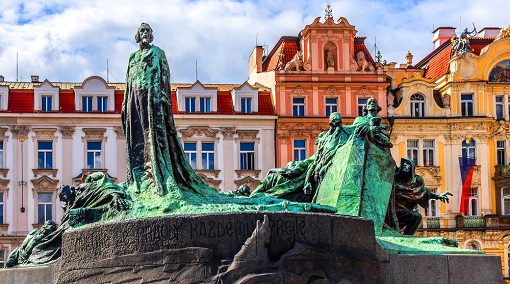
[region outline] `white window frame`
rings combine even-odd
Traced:
[[[100,112],[108,112],[108,104],[109,106],[108,97],[106,96],[97,96],[96,99],[97,111]],[[104,104],[106,100],[106,109],[104,105]],[[100,102],[101,100],[101,105],[102,107],[100,109]]]
[[[51,112],[55,109],[53,109],[53,104],[54,98],[53,100],[53,95],[44,94],[42,95],[41,96],[41,111],[44,112]],[[50,100],[49,104],[48,103],[48,99]],[[48,108],[49,105],[49,109]]]
[[[36,158],[37,164],[37,169],[54,169],[55,167],[54,150],[55,144],[53,140],[38,140],[36,141],[37,149],[37,160]],[[39,162],[39,154],[42,153],[44,154],[44,164],[46,164],[47,154],[48,153],[50,153],[51,157],[51,167],[49,168],[44,167],[40,167]],[[43,142],[47,142],[51,143],[51,149],[39,149],[39,143]]]
[[[256,170],[257,168],[257,155],[256,157],[257,150],[256,152],[257,143],[253,141],[243,141],[239,143],[239,169],[242,170]],[[243,144],[249,144],[253,144],[253,151],[245,150],[241,150],[242,143]],[[246,154],[246,158],[247,164],[246,168],[243,168],[242,159],[243,161],[242,156]],[[253,157],[252,159],[253,163],[252,162],[252,167],[251,169],[249,165],[250,158],[249,160],[250,153],[251,153]]]
[[[211,104],[212,98],[208,96],[200,96],[198,100],[198,109],[200,113],[210,113],[211,111]],[[203,106],[205,107],[202,107]]]
[[[5,167],[5,144],[6,144],[4,139],[0,139],[0,169],[4,169]]]
[[[87,140],[85,146],[85,168],[87,169],[104,169],[104,145],[103,141],[99,140]],[[88,154],[91,153],[100,153],[100,163],[101,163],[100,167],[96,167],[96,163],[95,156],[94,154],[94,166],[91,168],[89,165]],[[94,149],[90,150],[89,147],[89,143],[97,143],[101,146],[101,150]]]
[[[510,187],[502,187],[501,190],[501,215],[510,215]],[[506,208],[505,204],[505,200],[508,200],[509,202],[509,208]]]
[[[423,149],[422,153],[423,153],[422,157],[423,161],[423,166],[435,166],[435,140],[433,139],[423,139],[422,144]],[[431,142],[431,146],[427,145],[426,146],[427,142]]]
[[[81,99],[81,111],[84,112],[93,112],[94,110],[94,96],[82,96]],[[86,102],[88,103],[85,103]]]
[[[54,196],[52,192],[38,192],[37,195],[37,224],[44,224],[45,221],[54,219],[55,215]],[[44,211],[44,221],[40,222],[39,209],[39,205],[44,205],[45,210]],[[47,194],[51,195],[51,201],[42,201],[44,202],[39,201],[39,197],[43,194]],[[51,210],[50,211],[52,216],[48,216],[51,218],[47,218],[46,213],[47,212],[46,208],[49,204],[51,206]]]
[[[419,118],[425,117],[425,106],[426,100],[424,95],[422,94],[417,93],[410,96],[411,116],[414,117],[421,117]]]
[[[427,217],[438,217],[439,215],[439,211],[438,200],[434,199],[429,199],[428,204],[428,208],[426,209]],[[436,193],[437,191],[437,189],[432,189],[431,187],[430,191]]]
[[[193,170],[197,170],[198,168],[198,150],[197,152],[198,146],[198,142],[196,141],[183,141],[184,145],[183,146],[185,155],[188,160],[189,163]],[[191,145],[192,143],[195,147],[195,149],[193,150],[185,149],[187,148],[186,145]],[[193,162],[192,157],[193,153],[195,156],[195,162]]]
[[[506,115],[504,101],[505,103],[505,96],[501,95],[496,95],[494,99],[495,107],[494,117],[498,120],[504,120]],[[501,115],[499,118],[498,115],[498,106],[501,110]],[[500,99],[500,101],[497,100]]]
[[[253,98],[251,97],[241,97],[240,100],[241,104],[241,108],[240,108],[242,113],[252,113],[253,111]]]
[[[471,158],[475,158],[477,157],[476,148],[476,141],[472,139],[468,139],[470,140],[468,144],[467,138],[465,141],[464,139],[461,143],[462,150],[461,155],[462,157]],[[472,149],[473,150],[472,152],[474,153],[474,157],[469,155]],[[464,156],[464,151],[467,154],[465,155]],[[472,146],[471,143],[471,142],[474,142]],[[463,143],[467,145],[464,145],[466,146],[462,145]]]
[[[293,142],[293,147],[294,159],[295,161],[299,161],[303,160],[307,158],[307,140],[305,139],[294,139]],[[304,142],[304,146],[302,147],[296,147],[296,141],[302,141]]]
[[[332,113],[334,112],[338,112],[338,97],[326,97],[325,100],[325,112],[326,116],[328,116]],[[334,99],[335,101],[335,103],[334,103],[329,102],[328,104],[328,99]],[[328,112],[329,109],[329,114]]]
[[[363,112],[363,108],[365,105],[368,99],[369,98],[363,97],[358,97],[357,100],[357,106],[358,116],[364,116]]]
[[[297,97],[292,97],[292,116],[297,117],[304,117],[306,114],[306,97],[296,96]],[[303,101],[302,103],[298,102],[300,103],[293,101],[296,99],[302,99]],[[295,107],[297,111],[295,113],[294,111]],[[302,114],[301,112],[302,109]]]
[[[466,117],[470,117],[475,115],[475,111],[474,94],[472,93],[468,93],[464,94],[461,94],[460,106],[461,112],[460,111],[461,116]],[[462,99],[462,96],[466,96],[469,95],[471,96],[471,99]],[[471,108],[472,113],[470,115],[468,106],[470,103],[472,107]]]
[[[415,166],[419,166],[421,165],[420,162],[421,162],[420,157],[420,150],[419,145],[420,140],[418,139],[408,139],[407,142],[406,147],[407,145],[406,151],[407,149],[407,158],[414,160],[415,164]],[[411,145],[411,143],[415,144],[417,145]]]
[[[470,189],[469,204],[469,208],[468,215],[471,216],[479,216],[480,212],[479,209],[478,188],[474,187],[473,187],[471,188]],[[475,208],[473,208],[473,201],[475,204]],[[475,210],[476,212],[473,211]]]
[[[1,195],[0,202],[0,213],[2,214],[2,218],[0,220],[0,224],[5,224],[5,211],[5,197],[7,196],[5,196],[3,191],[0,191],[0,197]]]
[[[506,165],[507,158],[506,155],[506,140],[496,140],[496,164],[499,165]]]
[[[185,99],[191,97],[195,97],[195,111],[199,113],[200,107],[200,98],[210,98],[210,112],[217,112],[217,99],[218,87],[205,87],[201,82],[197,80],[191,87],[178,87],[176,91],[178,111],[186,112],[186,104]]]

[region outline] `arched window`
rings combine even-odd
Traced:
[[[424,117],[425,115],[425,98],[423,95],[419,94],[414,94],[410,96],[411,110],[411,116],[414,117]]]
[[[480,251],[481,249],[481,247],[479,243],[475,241],[471,241],[466,244],[466,248],[468,249]]]

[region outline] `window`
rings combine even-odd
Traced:
[[[306,140],[294,140],[294,160],[296,161],[300,161],[306,159]]]
[[[214,156],[214,143],[212,142],[202,142],[202,165],[202,169],[211,170],[215,169]]]
[[[293,98],[293,116],[304,116],[305,114],[305,98]]]
[[[473,94],[465,94],[461,95],[461,112],[462,116],[473,116]]]
[[[187,158],[192,168],[195,170],[197,169],[197,143],[195,142],[185,142],[184,145],[184,151]]]
[[[472,188],[470,189],[469,206],[469,215],[474,216],[478,216],[478,188]]]
[[[434,140],[424,140],[423,143],[423,158],[424,166],[434,166]]]
[[[411,110],[411,116],[414,117],[424,117],[425,115],[425,99],[423,95],[419,94],[414,94],[410,96]]]
[[[476,156],[475,151],[476,153],[475,141],[471,139],[467,139],[463,141],[462,142],[462,157],[467,158],[472,158],[472,159],[476,158]]]
[[[337,98],[326,98],[326,116],[329,116],[331,113],[336,112],[337,112],[338,106],[338,102]]]
[[[98,141],[88,141],[87,144],[87,151],[86,155],[87,155],[86,159],[88,169],[102,169],[102,142]]]
[[[438,203],[436,199],[430,199],[428,202],[428,207],[426,212],[428,217],[434,217],[438,216]],[[436,191],[436,189],[429,189],[432,190],[430,191],[435,193]]]
[[[2,192],[0,192],[0,224],[4,224],[4,193]]]
[[[211,112],[211,98],[209,97],[201,97],[200,100],[200,112],[207,113]]]
[[[108,112],[108,97],[104,96],[100,96],[98,97],[97,98],[97,111],[100,112]]]
[[[2,141],[0,141],[0,168],[4,168],[4,142]]]
[[[38,141],[38,154],[37,152],[38,158],[38,169],[51,169],[53,168],[53,164],[52,160],[53,156],[53,142],[51,141]]]
[[[254,170],[255,168],[255,154],[254,147],[255,149],[255,144],[251,142],[241,142],[240,145],[240,169],[243,170]]]
[[[510,215],[510,187],[502,187],[501,190],[501,197],[502,201],[501,202],[502,206],[502,210],[501,214],[504,215]]]
[[[250,98],[244,97],[246,98],[241,98],[241,112],[246,113],[251,113],[252,111],[252,98]]]
[[[196,112],[196,98],[194,97],[186,97],[185,100],[185,110],[186,112],[190,112],[192,113]]]
[[[93,97],[91,96],[83,96],[82,99],[82,111],[85,112],[92,112],[93,108],[92,104],[93,102]]]
[[[0,268],[4,268],[5,266],[5,260],[6,262],[5,254],[5,250],[1,249],[0,252]]]
[[[501,120],[505,118],[504,115],[504,96],[497,96],[495,97],[496,105],[496,119]]]
[[[52,204],[53,206],[52,199],[52,193],[39,193],[38,196],[38,224],[43,224],[48,220],[52,220]]]
[[[418,157],[419,149],[418,140],[408,140],[407,143],[407,156],[408,158],[413,160],[416,166],[418,165],[419,158]]]
[[[505,165],[506,163],[506,142],[505,140],[501,140],[496,142],[497,148],[497,164],[500,165]]]
[[[363,108],[365,105],[367,101],[367,98],[358,98],[358,116],[364,116],[364,113]]]
[[[50,95],[42,95],[41,98],[41,110],[44,112],[51,112],[52,110],[52,96]]]

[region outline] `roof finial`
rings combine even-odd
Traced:
[[[327,20],[330,18],[333,18],[331,6],[331,4],[327,4],[326,6],[325,13],[326,13],[324,19]]]

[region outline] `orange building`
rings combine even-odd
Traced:
[[[295,36],[282,36],[266,57],[261,46],[256,46],[249,59],[249,83],[267,86],[271,89],[272,98],[278,118],[276,128],[276,166],[281,167],[293,160],[300,160],[310,156],[315,152],[315,139],[320,132],[328,129],[328,117],[331,112],[339,112],[343,117],[344,124],[351,124],[354,118],[361,114],[361,107],[369,97],[377,98],[383,108],[381,115],[386,116],[386,90],[389,85],[381,64],[374,62],[364,42],[365,37],[356,36],[357,30],[343,16],[335,22],[331,15],[327,15],[324,23],[319,16]]]

